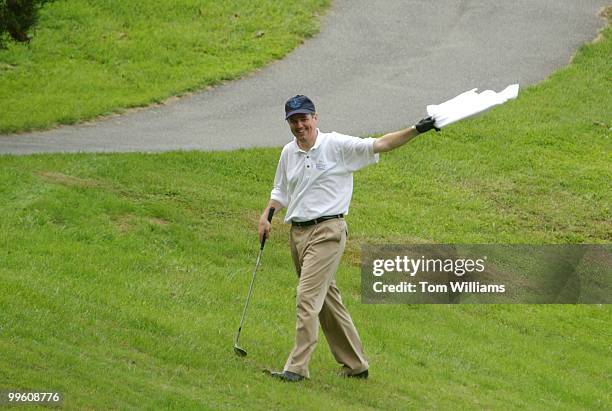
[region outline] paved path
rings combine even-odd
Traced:
[[[84,125],[62,127],[49,131],[0,137],[0,153],[22,154],[65,151],[162,151],[180,149],[221,150],[260,146],[281,146],[291,138],[283,118],[283,102],[294,94],[307,94],[313,98],[320,114],[320,129],[358,135],[388,131],[411,124],[424,116],[426,104],[438,103],[471,88],[500,90],[508,84],[517,82],[524,86],[540,81],[556,69],[567,64],[579,45],[593,39],[604,22],[596,13],[608,3],[602,0],[438,0],[434,8],[431,2],[420,0],[335,0],[323,21],[322,32],[285,58],[247,77],[162,106],[113,117]]]

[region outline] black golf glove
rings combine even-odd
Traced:
[[[434,118],[430,116],[419,121],[415,126],[415,127],[419,133],[423,133],[428,131],[432,129],[435,129],[436,131],[440,131],[440,129],[436,127],[435,128],[434,122],[435,124],[435,120]]]

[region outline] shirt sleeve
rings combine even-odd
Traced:
[[[373,146],[376,139],[372,138],[362,138],[344,135],[336,133],[336,137],[340,144],[340,150],[344,164],[347,170],[351,172],[356,171],[371,164],[377,163],[379,160],[379,154],[374,152]]]
[[[286,166],[283,153],[281,154],[277,167],[272,191],[270,197],[272,200],[276,201],[286,208],[288,203],[287,188],[287,183]]]

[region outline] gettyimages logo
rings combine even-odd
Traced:
[[[469,259],[453,259],[449,258],[445,259],[438,258],[432,259],[422,256],[418,258],[413,258],[405,255],[403,256],[396,256],[394,260],[390,259],[378,259],[373,261],[373,267],[372,274],[375,276],[381,276],[386,272],[403,272],[411,276],[415,276],[418,272],[440,272],[453,273],[458,276],[462,276],[467,273],[475,272],[483,272],[485,269],[486,256],[477,260]]]
[[[381,245],[362,247],[361,263],[362,273],[362,301],[366,303],[609,303],[612,299],[612,275],[610,245],[547,245],[543,246],[523,245]]]

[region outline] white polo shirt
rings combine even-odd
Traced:
[[[277,168],[271,198],[287,208],[285,222],[296,221],[306,221],[328,215],[348,214],[353,188],[353,172],[379,161],[379,155],[373,152],[374,138],[361,138],[344,135],[335,132],[323,133],[317,129],[317,137],[314,145],[308,152],[300,149],[295,139],[283,147]]]

